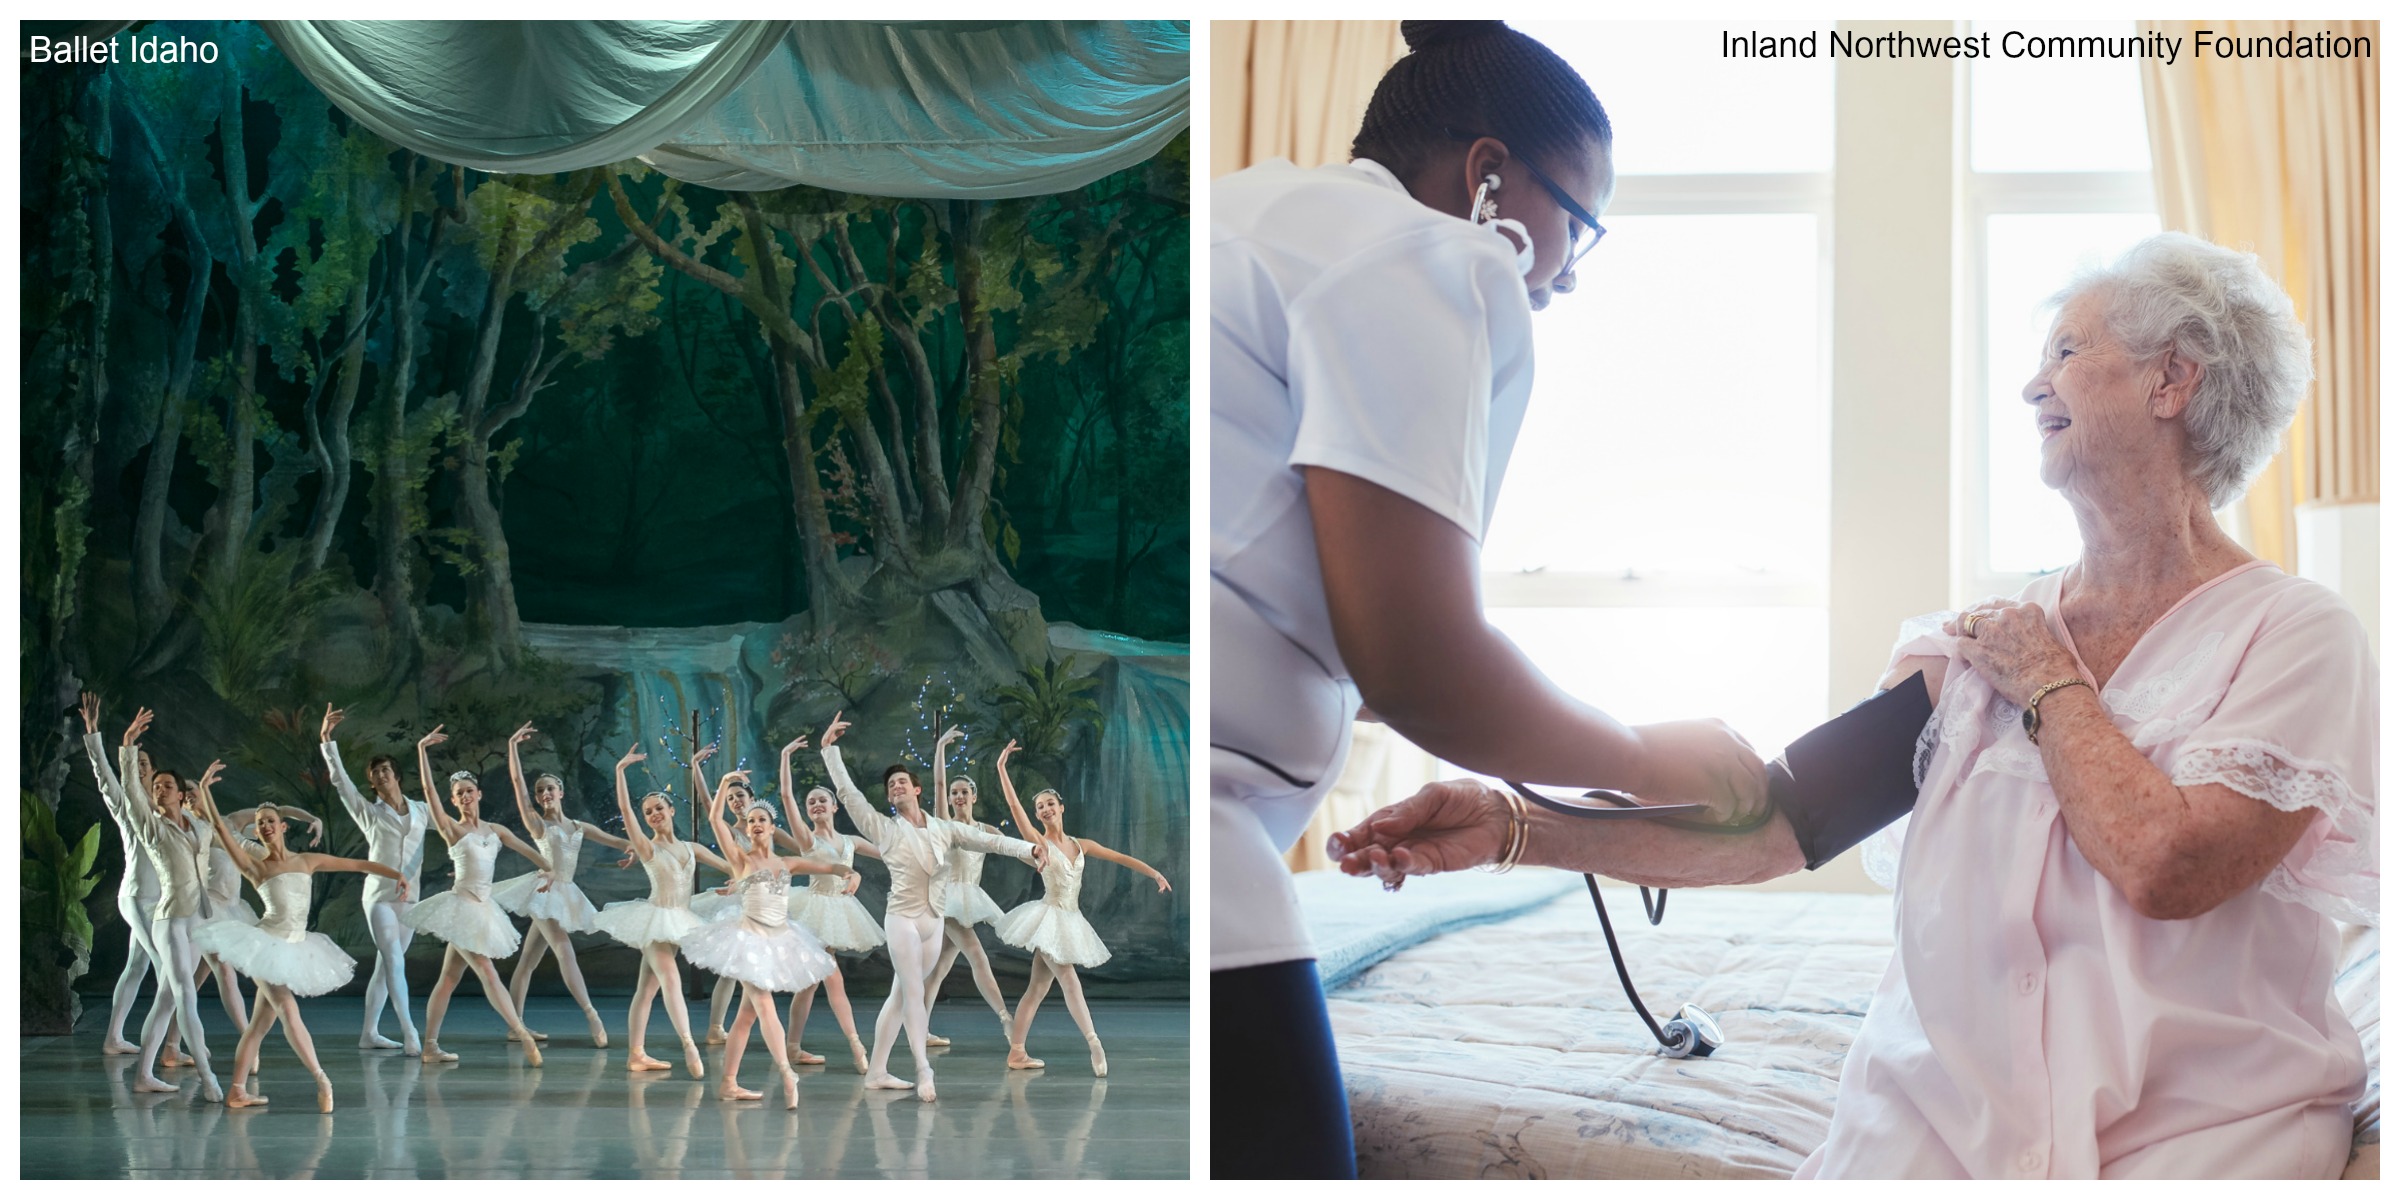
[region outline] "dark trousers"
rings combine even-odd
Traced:
[[[1311,959],[1215,972],[1210,976],[1211,1042],[1219,1057],[1211,1073],[1210,1174],[1217,1179],[1304,1178],[1356,1179],[1356,1158],[1344,1087],[1315,962]]]

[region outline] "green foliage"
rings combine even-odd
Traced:
[[[101,880],[96,868],[101,828],[96,823],[86,828],[71,848],[63,839],[53,812],[30,790],[21,790],[21,932],[27,957],[42,956],[65,968],[70,980],[87,972],[94,930],[85,901]]]
[[[1105,723],[1100,708],[1088,694],[1099,685],[1096,676],[1076,673],[1073,655],[1065,661],[1051,661],[1023,674],[1022,682],[996,688],[986,702],[993,716],[993,732],[1017,739],[1029,759],[1054,766],[1063,762],[1081,735],[1096,739]]]
[[[201,631],[201,676],[217,695],[238,709],[254,711],[290,675],[295,651],[309,638],[317,615],[342,587],[333,571],[300,572],[305,545],[295,539],[272,551],[246,547],[235,570],[205,577],[194,607]]]
[[[449,740],[436,751],[438,774],[463,766],[485,777],[487,815],[505,811],[507,781],[493,772],[504,772],[508,736],[520,725],[530,721],[574,762],[598,754],[595,742],[604,713],[599,685],[574,675],[567,666],[527,649],[513,667],[501,668],[487,658],[466,621],[453,619],[430,628],[433,643],[420,684],[424,691],[421,721],[425,730],[441,724]],[[394,753],[405,762],[414,760],[413,737],[396,731]]]
[[[806,639],[795,633],[785,633],[769,654],[770,662],[783,668],[786,686],[821,686],[841,696],[846,707],[856,707],[898,669],[898,658],[871,637],[828,628]]]

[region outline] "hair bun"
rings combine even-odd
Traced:
[[[1410,51],[1415,52],[1439,46],[1455,44],[1505,33],[1509,30],[1505,21],[1491,20],[1487,21],[1404,21],[1400,23],[1401,34]]]

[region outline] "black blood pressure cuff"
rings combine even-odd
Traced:
[[[1767,764],[1769,795],[1789,822],[1812,871],[1911,811],[1919,794],[1913,766],[1917,743],[1933,711],[1921,673],[1863,702],[1793,742],[1779,759]]]

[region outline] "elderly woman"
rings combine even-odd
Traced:
[[[2026,398],[2042,440],[2042,477],[2073,505],[2085,549],[2078,562],[2017,595],[1904,625],[1887,688],[1922,674],[1937,706],[1918,749],[1922,785],[1912,815],[1866,847],[1897,891],[1897,948],[1844,1068],[1829,1138],[1800,1168],[1801,1176],[2333,1177],[2343,1169],[2365,1070],[2361,1042],[2332,999],[2338,920],[2373,922],[2378,903],[2374,804],[2378,690],[2362,626],[2333,593],[2252,557],[2220,531],[2210,511],[2236,498],[2272,452],[2309,376],[2309,347],[2291,306],[2252,258],[2179,234],[2161,234],[2067,288]],[[1343,835],[1346,869],[1397,874],[1472,865],[1509,818],[1494,797],[1443,784]],[[1725,875],[1768,873],[1797,857],[1772,835],[1712,866]],[[1587,835],[1578,866],[1608,861]]]

